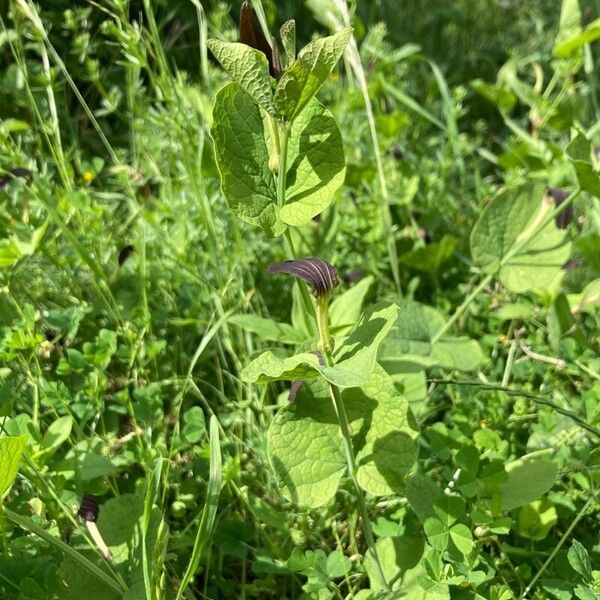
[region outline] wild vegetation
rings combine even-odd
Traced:
[[[564,0],[560,3],[460,0],[293,1],[103,0],[82,2],[8,0],[0,15],[0,598],[26,600],[280,599],[439,600],[600,599],[600,66],[600,5],[594,0]]]

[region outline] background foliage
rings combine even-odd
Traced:
[[[230,214],[221,191],[210,132],[215,94],[229,79],[211,58],[204,62],[198,2],[164,0],[76,2],[11,0],[0,8],[0,493],[6,493],[1,516],[0,598],[174,598],[188,570],[187,598],[377,598],[377,586],[347,480],[328,504],[311,510],[288,501],[267,458],[267,432],[277,409],[288,404],[286,384],[252,385],[241,379],[242,369],[262,351],[296,345],[306,330],[287,282],[265,276],[266,265],[286,257],[283,246]],[[302,255],[325,257],[337,267],[349,295],[331,312],[341,336],[365,307],[384,299],[399,302],[401,316],[378,358],[410,405],[419,425],[419,456],[401,493],[368,497],[373,524],[386,575],[410,598],[596,598],[600,595],[598,517],[600,407],[600,204],[597,172],[599,129],[598,1],[556,2],[378,0],[358,2],[352,19],[376,124],[387,196],[382,191],[360,84],[347,55],[318,94],[341,128],[346,161],[345,182],[331,207],[295,238]],[[263,3],[272,32],[290,17],[297,21],[298,46],[332,32],[326,1]],[[541,201],[548,187],[580,192],[565,230],[550,221],[533,243],[515,248],[532,215],[550,216],[554,201]],[[115,558],[109,566],[100,559],[75,513],[83,493],[93,494],[102,506],[97,524]],[[209,36],[235,40],[239,3],[202,2]],[[397,297],[384,203],[388,201],[403,298]],[[559,50],[588,24],[592,43]],[[104,581],[84,563],[86,559],[105,574]]]

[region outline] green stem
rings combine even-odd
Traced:
[[[273,144],[272,153],[269,158],[269,167],[272,172],[279,172],[280,168],[286,164],[280,164],[281,158],[280,138],[279,134],[278,125],[276,119],[270,115],[267,115],[267,119],[269,131]],[[278,202],[279,206],[283,205],[280,196],[280,191],[278,188]],[[287,155],[287,141],[288,137],[285,133],[286,153]],[[278,187],[279,185],[279,178],[278,180]]]
[[[281,135],[277,135],[277,129],[273,136],[274,142],[279,153],[279,163],[277,171],[277,194],[278,206],[281,207],[285,205],[285,200],[287,169],[287,155],[290,125],[286,123],[281,125]],[[313,303],[305,285],[298,282],[299,287],[304,306],[307,315],[314,315]],[[297,258],[297,255],[292,238],[290,228],[287,227],[284,234],[285,241],[290,258]],[[314,328],[310,331],[314,334]]]
[[[528,594],[534,586],[537,581],[554,558],[564,543],[568,538],[589,507],[595,500],[600,490],[596,490],[590,497],[586,503],[578,513],[573,521],[563,535],[556,546],[528,585],[521,596],[521,599],[525,599]]]
[[[284,122],[281,126],[281,135],[272,137],[279,139],[279,164],[277,174],[277,196],[278,206],[280,207],[284,206],[285,202],[287,167],[287,154],[289,137],[290,125]]]
[[[432,337],[431,342],[432,344],[436,342],[447,332],[484,288],[487,287],[494,277],[494,273],[488,273],[465,299],[439,331]]]
[[[324,354],[328,359],[328,366],[332,366],[329,363],[334,364],[331,356],[332,347],[331,342],[331,338],[327,321],[328,309],[328,302],[330,300],[326,297],[322,297],[317,300],[317,323],[321,348]]]
[[[368,550],[372,557],[380,585],[386,590],[391,590],[385,578],[377,552],[369,518],[367,506],[364,495],[357,478],[357,467],[352,444],[349,421],[339,388],[328,382],[328,390],[337,415],[343,444],[347,468],[354,486]],[[317,322],[319,330],[320,344],[325,362],[328,367],[333,367],[334,363],[331,351],[331,338],[328,325],[328,298],[320,298],[317,303]]]

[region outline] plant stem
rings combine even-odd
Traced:
[[[590,497],[576,516],[573,521],[563,535],[556,546],[528,585],[524,591],[520,598],[524,600],[534,586],[537,581],[554,558],[564,543],[571,534],[577,524],[585,514],[590,505],[594,502],[600,490],[596,490]]]
[[[333,362],[331,355],[332,348],[331,345],[331,337],[329,331],[327,320],[328,310],[328,297],[317,299],[317,323],[321,348],[328,363],[328,366],[332,366]]]
[[[432,337],[431,342],[432,344],[438,341],[450,328],[458,319],[471,303],[479,294],[492,280],[494,276],[494,273],[488,273],[465,299],[439,331]]]
[[[272,153],[269,158],[269,167],[273,172],[278,171],[282,165],[280,163],[281,152],[279,131],[276,119],[270,115],[267,115],[268,126],[273,145]],[[279,206],[283,206],[283,202],[280,201],[279,178],[277,182],[278,184],[278,202]],[[286,141],[286,155],[287,153],[287,142],[288,136],[284,134]],[[283,194],[284,196],[285,189],[284,187]]]
[[[389,591],[389,586],[385,578],[377,552],[369,518],[367,506],[364,495],[357,478],[357,467],[352,444],[349,421],[339,388],[328,382],[328,390],[338,418],[338,422],[342,439],[347,467],[354,486],[368,550],[372,556],[379,582],[384,589]],[[331,338],[328,325],[328,298],[320,298],[317,303],[317,322],[319,330],[320,344],[325,362],[328,367],[332,367],[334,363],[331,351]]]
[[[281,135],[273,135],[274,145],[279,153],[279,163],[277,171],[277,194],[278,206],[281,207],[285,205],[286,180],[287,172],[287,155],[290,125],[286,123],[281,125],[280,131]],[[304,284],[298,283],[301,295],[307,314],[311,315],[315,314],[313,304],[308,291]],[[285,241],[290,258],[297,258],[296,252],[289,227],[287,227],[284,234]],[[310,331],[314,334],[314,328]]]
[[[285,203],[286,182],[287,170],[287,154],[290,128],[290,124],[284,123],[280,126],[281,134],[279,137],[279,164],[277,174],[277,196],[278,206],[281,208]]]

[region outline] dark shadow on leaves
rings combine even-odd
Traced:
[[[299,504],[298,496],[295,485],[292,480],[285,466],[277,456],[272,456],[271,460],[273,468],[278,478],[286,489],[287,488],[290,499],[294,504]]]
[[[392,431],[381,438],[376,440],[374,444],[372,453],[361,458],[359,462],[359,466],[365,465],[373,462],[377,470],[383,477],[393,490],[402,484],[404,478],[409,472],[417,458],[418,454],[418,445],[416,441],[404,432],[400,431]],[[407,464],[406,468],[399,469],[398,453],[409,458],[406,460],[401,461]],[[392,469],[390,469],[390,464],[397,465]]]
[[[344,342],[343,353],[336,355],[335,360],[337,365],[352,358],[360,351],[371,346],[380,330],[387,324],[386,320],[382,318],[376,318],[371,320],[364,319],[355,330],[354,329]]]
[[[331,139],[337,127],[333,118],[329,115],[315,114],[306,125],[300,134],[299,147],[299,152],[288,170],[286,179],[288,188],[296,185],[299,175],[298,170],[305,157],[319,179],[319,183],[288,198],[288,204],[299,201],[313,194],[323,187],[331,180],[333,175],[341,170],[343,166],[340,159],[339,169],[335,170],[336,163],[332,162],[336,159],[331,152],[331,147],[335,146],[335,140]],[[324,134],[327,134],[325,138],[320,137]],[[310,140],[316,136],[318,136],[315,140]]]

